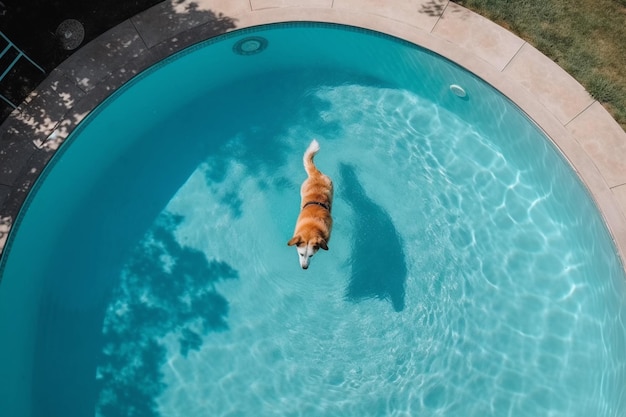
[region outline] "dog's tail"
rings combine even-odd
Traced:
[[[314,157],[320,149],[319,143],[314,139],[313,139],[304,154],[303,159],[304,167],[306,171],[309,176],[319,174],[319,171],[314,164]]]

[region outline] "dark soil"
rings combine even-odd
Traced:
[[[0,0],[0,30],[20,49],[45,70],[44,74],[22,57],[0,83],[0,93],[15,104],[21,103],[28,95],[46,76],[51,71],[73,53],[76,49],[69,51],[63,48],[55,33],[59,25],[67,19],[76,19],[84,26],[84,38],[82,46],[111,28],[140,12],[149,8],[163,0]],[[0,75],[6,69],[16,55],[8,53],[0,60]],[[0,99],[0,122],[5,119],[13,108]],[[0,51],[4,50],[6,43],[0,37]]]

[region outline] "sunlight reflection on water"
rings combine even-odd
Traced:
[[[406,91],[359,85],[319,88],[315,95],[324,102],[323,122],[339,127],[319,136],[307,115],[295,121],[282,136],[265,138],[265,147],[250,154],[245,133],[229,140],[194,172],[160,215],[179,219],[162,233],[173,243],[153,242],[153,231],[144,242],[166,250],[171,245],[233,267],[234,280],[223,281],[218,274],[178,274],[159,280],[162,299],[139,302],[164,308],[163,317],[175,317],[205,291],[223,301],[208,309],[219,316],[218,327],[206,326],[206,311],[199,310],[177,321],[159,320],[159,325],[124,325],[118,339],[132,344],[137,328],[154,343],[139,342],[135,349],[121,350],[114,363],[136,364],[137,351],[153,352],[157,345],[162,352],[143,376],[163,381],[156,396],[146,394],[162,415],[229,414],[254,415],[263,409],[264,413],[309,415],[330,414],[426,415],[462,412],[466,415],[495,415],[503,412],[530,415],[549,408],[554,415],[571,415],[579,403],[580,381],[587,379],[590,387],[602,376],[591,368],[572,367],[570,360],[577,357],[596,358],[600,370],[606,353],[588,339],[589,334],[598,335],[605,323],[585,318],[600,306],[589,305],[584,246],[572,247],[572,223],[558,215],[561,204],[550,189],[538,186],[523,156],[506,156],[501,147],[446,111],[434,112],[435,106]],[[287,236],[297,212],[299,182],[303,179],[300,154],[306,141],[315,135],[322,144],[317,165],[334,179],[336,188],[334,212],[336,224],[328,253],[318,254],[310,271],[300,272],[294,255],[277,236]],[[161,275],[169,263],[189,265],[188,261],[139,246],[138,256],[150,255],[148,271],[127,269],[121,282],[136,282],[136,288],[119,295],[126,306],[150,290],[151,268]],[[135,385],[141,374],[132,374],[125,383],[118,369],[116,383]],[[136,320],[133,312],[110,312],[118,320]],[[282,150],[281,164],[269,166],[276,148]],[[357,108],[349,99],[356,95],[365,99]],[[314,114],[321,103],[314,101],[309,113]],[[483,392],[491,392],[489,400],[480,401]],[[103,408],[109,397],[100,396]]]

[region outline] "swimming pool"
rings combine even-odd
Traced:
[[[102,106],[73,135],[30,197],[3,258],[0,294],[1,368],[7,370],[0,396],[0,408],[21,415],[124,415],[130,409],[145,415],[457,415],[622,415],[624,408],[624,276],[614,248],[596,210],[573,173],[540,131],[507,101],[474,76],[427,51],[372,32],[330,25],[288,24],[236,32],[192,48],[143,74]],[[316,162],[336,181],[335,224],[329,252],[317,255],[309,271],[300,271],[294,250],[286,246],[298,211],[302,153],[313,136],[323,145]]]

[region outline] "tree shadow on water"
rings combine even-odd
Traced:
[[[389,300],[396,312],[403,311],[405,304],[405,284],[407,273],[406,261],[400,237],[387,212],[373,201],[368,198],[356,175],[354,167],[346,164],[341,164],[340,169],[342,188],[342,194],[355,213],[354,236],[351,258],[352,273],[346,292],[346,298],[351,301],[357,302],[363,299],[373,298]]]
[[[229,208],[231,215],[235,218],[241,217],[244,198],[242,185],[243,181],[254,181],[260,190],[275,186],[289,186],[290,182],[277,175],[278,168],[290,162],[294,152],[289,139],[294,138],[301,143],[297,151],[302,153],[314,135],[329,140],[340,135],[342,125],[336,120],[327,120],[324,116],[333,106],[327,99],[318,95],[320,90],[338,88],[356,77],[340,71],[298,69],[278,71],[258,77],[248,77],[215,89],[209,97],[204,97],[194,107],[204,109],[202,119],[204,124],[211,126],[211,141],[220,145],[214,146],[202,169],[206,183],[220,203]],[[369,79],[359,78],[358,81],[366,85],[375,82]]]
[[[167,360],[167,350],[164,340],[176,335],[180,354],[185,357],[193,350],[201,348],[203,338],[211,332],[227,329],[228,301],[214,288],[217,282],[238,277],[237,271],[225,263],[207,259],[203,253],[191,248],[182,246],[175,240],[174,231],[183,219],[177,215],[163,214],[143,241],[136,249],[123,274],[120,286],[106,314],[104,325],[104,348],[97,375],[100,384],[97,415],[108,416],[157,416],[156,399],[166,387],[162,380],[161,368]]]
[[[268,172],[274,175],[275,167],[285,163],[292,155],[292,150],[284,144],[284,138],[296,134],[294,128],[305,126],[319,136],[330,138],[338,134],[342,125],[335,120],[328,121],[323,115],[329,111],[332,104],[317,95],[324,88],[333,89],[355,80],[355,75],[341,71],[319,70],[305,70],[299,69],[279,70],[259,76],[247,77],[224,85],[212,92],[212,98],[203,98],[199,106],[206,105],[213,99],[214,101],[207,110],[203,120],[211,126],[212,135],[229,139],[221,150],[223,159],[214,161],[215,166],[207,171],[207,178],[211,183],[224,181],[228,162],[234,157],[253,172]],[[301,138],[306,147],[311,138]],[[371,83],[370,79],[357,79],[363,83]],[[236,146],[233,138],[239,138]]]

